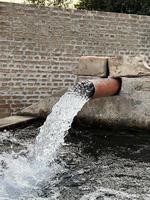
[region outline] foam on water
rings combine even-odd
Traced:
[[[8,154],[4,153],[0,156],[0,163],[1,161],[0,170],[0,199],[15,199],[31,197],[31,198],[36,196],[42,182],[43,181],[51,180],[57,173],[63,171],[63,167],[55,162],[60,146],[64,144],[64,138],[68,130],[71,126],[73,119],[83,106],[88,100],[88,97],[79,94],[71,90],[66,92],[54,106],[51,112],[47,118],[44,124],[40,129],[40,132],[36,139],[35,145],[30,149],[30,153],[26,156],[21,156],[12,152],[12,154]]]
[[[141,199],[140,196],[141,195],[134,194],[130,194],[123,191],[114,190],[114,189],[100,187],[99,189],[98,187],[96,191],[95,189],[95,191],[88,194],[84,195],[79,199],[82,200],[97,200],[98,198],[103,199],[111,200],[115,199],[116,200],[116,199],[123,200],[134,200]],[[144,199],[147,200],[148,200],[150,196],[147,194],[148,195],[144,195]]]

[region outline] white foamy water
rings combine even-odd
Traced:
[[[148,200],[150,197],[149,195],[144,195],[144,199],[142,196],[140,199],[140,195],[134,194],[130,194],[123,191],[114,190],[114,189],[99,187],[101,188],[99,188],[95,191],[88,194],[84,195],[79,199],[82,200],[96,200],[100,198],[100,199],[104,198],[102,199],[106,200],[104,199],[109,200],[134,200],[141,199]]]
[[[79,95],[76,93],[70,91],[70,92],[65,93],[55,105],[52,110],[51,114],[48,116],[44,124],[40,129],[40,134],[37,136],[35,145],[34,150],[34,155],[36,160],[44,162],[51,161],[51,162],[56,158],[57,152],[59,148],[64,142],[64,137],[67,133],[67,131],[71,126],[73,119],[81,109],[88,99]]]
[[[40,129],[40,132],[36,139],[35,145],[31,148],[31,152],[28,157],[24,157],[14,153],[10,154],[4,154],[0,155],[0,199],[4,200],[7,199],[20,199],[35,198],[35,195],[37,195],[37,191],[42,183],[42,181],[51,180],[56,174],[62,170],[62,166],[58,165],[55,161],[60,148],[64,143],[64,138],[68,130],[71,126],[74,116],[80,111],[83,106],[89,99],[85,97],[82,97],[78,94],[72,91],[66,92],[54,106],[51,112],[47,118],[44,124]]]

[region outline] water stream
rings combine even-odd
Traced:
[[[50,113],[42,127],[41,126],[39,134],[37,137],[34,145],[28,147],[28,150],[24,154],[20,153],[14,153],[13,150],[10,154],[4,153],[0,155],[0,163],[1,161],[0,170],[0,199],[4,200],[5,199],[25,199],[34,197],[35,198],[38,190],[40,191],[41,185],[48,180],[50,181],[56,174],[66,171],[62,161],[57,162],[57,155],[61,146],[64,145],[64,138],[68,130],[71,126],[72,122],[74,118],[88,100],[92,89],[88,86],[86,86],[90,84],[79,84],[72,90],[68,90],[60,99],[54,106],[51,113]]]
[[[37,121],[36,124],[21,128],[21,127],[8,131],[0,132],[0,200],[98,200],[102,199],[113,200],[150,200],[150,144],[150,138],[148,132],[137,130],[119,130],[114,128],[104,129],[102,127],[99,129],[78,129],[73,127],[70,129],[73,118],[82,107],[89,99],[93,92],[92,84],[84,82],[76,85],[73,90],[68,91],[60,99],[53,108],[52,112],[47,118],[45,123]]]

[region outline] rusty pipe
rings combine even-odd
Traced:
[[[89,81],[92,82],[94,86],[94,88],[95,90],[93,95],[92,98],[96,98],[110,96],[115,95],[119,93],[121,89],[121,86],[122,82],[120,78],[102,78],[98,79],[94,79]]]
[[[121,88],[121,84],[122,82],[120,78],[98,78],[100,79],[96,79],[85,81],[79,82],[74,86],[73,90],[82,96],[85,96],[89,98],[97,98],[102,97],[115,95],[119,93]]]

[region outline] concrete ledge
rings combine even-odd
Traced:
[[[0,119],[0,130],[2,130],[8,128],[13,127],[20,124],[25,123],[26,123],[35,119],[35,117],[27,116],[10,116],[8,117],[7,117]]]
[[[78,125],[83,125],[91,127],[98,126],[96,127],[101,127],[102,125],[109,126],[116,126],[121,127],[134,128],[145,129],[150,130],[150,116],[147,112],[147,106],[145,106],[145,102],[143,101],[139,101],[135,98],[131,98],[131,97],[127,95],[122,95],[124,96],[115,96],[106,98],[98,99],[94,99],[87,103],[79,113],[78,116]],[[141,107],[144,107],[143,108],[142,113],[141,111]],[[144,109],[145,111],[144,113],[143,111]]]

